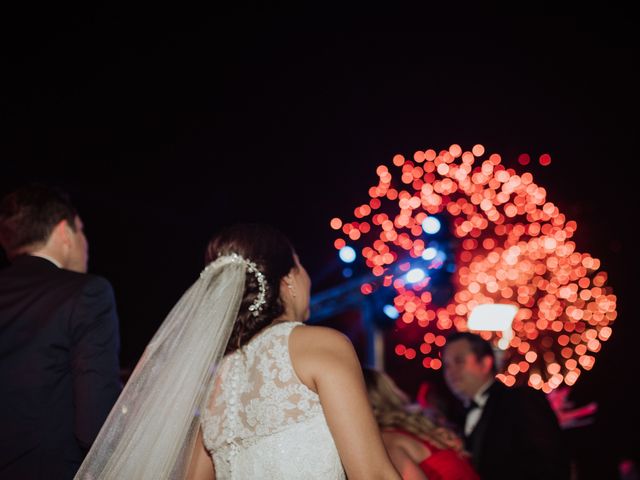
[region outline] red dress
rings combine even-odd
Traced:
[[[448,448],[442,449],[437,447],[426,440],[406,431],[393,429],[388,431],[405,435],[410,437],[424,445],[432,453],[418,465],[429,480],[480,480],[479,476],[474,470],[469,461],[453,449]]]

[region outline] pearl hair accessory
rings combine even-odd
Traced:
[[[267,286],[266,280],[264,275],[258,268],[255,263],[235,253],[233,253],[226,255],[220,255],[216,260],[205,267],[199,276],[203,278],[216,262],[227,260],[233,263],[242,263],[246,265],[247,271],[254,274],[258,283],[259,289],[257,297],[249,308],[249,310],[253,316],[258,316],[266,302],[265,298]]]

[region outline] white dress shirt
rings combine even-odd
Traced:
[[[465,420],[464,433],[467,437],[471,434],[481,417],[483,409],[488,399],[489,395],[488,390],[495,380],[493,379],[483,385],[478,391],[472,400],[475,404],[467,413]]]

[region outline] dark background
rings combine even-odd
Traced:
[[[277,225],[291,237],[319,292],[336,283],[339,269],[332,243],[335,236],[328,223],[333,216],[351,219],[354,207],[367,200],[367,190],[376,180],[375,167],[398,153],[411,157],[415,150],[442,149],[455,142],[469,150],[476,142],[503,156],[505,164],[521,170],[515,161],[519,153],[529,153],[534,160],[528,168],[568,218],[578,221],[577,248],[599,258],[618,299],[618,315],[611,340],[605,343],[593,370],[582,375],[571,396],[579,404],[597,400],[601,409],[595,426],[580,430],[580,456],[612,463],[638,455],[636,432],[640,424],[630,388],[638,377],[638,324],[633,303],[637,262],[633,231],[637,227],[638,85],[636,34],[629,11],[610,9],[593,16],[467,16],[421,14],[354,16],[314,12],[288,16],[262,6],[223,12],[220,8],[55,6],[32,8],[27,5],[3,10],[0,79],[0,194],[25,181],[44,180],[66,188],[79,208],[91,244],[90,270],[108,278],[115,287],[121,321],[123,367],[132,366],[164,316],[201,269],[204,246],[213,231],[234,221],[263,221]],[[552,165],[543,168],[534,161],[544,152],[552,156]],[[411,381],[399,369],[393,373],[405,387]]]

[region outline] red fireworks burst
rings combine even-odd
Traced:
[[[419,358],[426,368],[440,368],[439,352],[445,341],[443,333],[451,329],[468,330],[468,314],[480,304],[513,304],[519,309],[508,332],[480,331],[481,335],[505,351],[504,369],[497,377],[509,385],[526,380],[531,386],[549,392],[562,384],[573,385],[582,371],[593,368],[596,354],[611,334],[611,323],[616,319],[616,298],[606,283],[608,274],[600,269],[600,261],[589,254],[579,252],[572,238],[577,228],[576,222],[567,219],[547,197],[547,190],[535,183],[531,172],[518,173],[502,164],[501,156],[495,153],[485,158],[485,148],[477,144],[468,152],[455,144],[439,153],[432,149],[415,152],[412,161],[396,154],[390,166],[377,166],[378,184],[369,189],[370,200],[354,209],[354,220],[347,222],[335,217],[330,227],[343,233],[333,244],[338,250],[347,244],[359,244],[367,266],[379,280],[377,287],[395,289],[394,305],[401,315],[398,321],[425,329],[424,340],[415,350],[398,344],[396,352],[409,358]],[[409,286],[402,276],[408,266],[407,259],[421,257],[428,246],[422,224],[433,215],[450,215],[451,232],[458,240],[453,295],[446,306],[434,306],[427,279]],[[376,286],[368,284],[363,294],[374,292]],[[551,157],[545,154],[542,164],[548,165]]]

